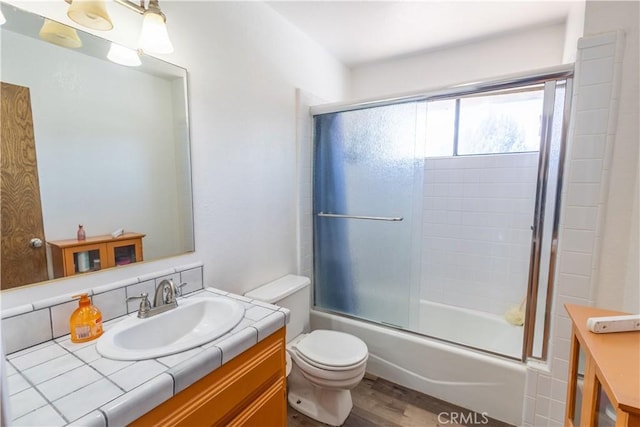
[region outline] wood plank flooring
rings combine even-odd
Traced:
[[[475,414],[475,424],[473,412],[418,392],[403,387],[380,378],[366,376],[358,386],[352,390],[352,396],[354,407],[351,413],[345,422],[343,427],[429,427],[438,426],[455,427],[471,425],[478,425],[497,427],[508,427],[508,424],[496,420],[483,418],[482,414]],[[326,427],[326,425],[305,416],[288,406],[288,427]],[[462,424],[454,422],[460,420],[460,415],[452,415],[451,419],[447,418],[447,414],[464,414],[465,419]]]

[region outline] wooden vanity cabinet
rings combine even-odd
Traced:
[[[104,235],[88,237],[84,240],[70,239],[47,242],[51,250],[51,254],[54,278],[71,276],[79,273],[77,262],[78,254],[82,252],[89,252],[89,271],[96,271],[96,260],[99,260],[100,269],[108,268],[131,263],[143,261],[143,251],[142,240],[146,234],[127,232],[116,238],[109,235]]]
[[[278,331],[201,379],[151,411],[134,421],[131,426],[145,427],[152,426],[212,426],[281,427],[287,424],[285,357],[285,327]]]
[[[640,332],[593,333],[587,327],[587,319],[591,317],[610,316],[628,314],[619,312],[575,305],[566,304],[565,307],[572,321],[572,336],[566,404],[565,426],[574,427],[588,426],[611,427],[631,426],[640,427]]]

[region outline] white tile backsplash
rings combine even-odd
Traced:
[[[180,272],[180,282],[175,284],[177,285],[185,283],[187,284],[180,289],[183,295],[194,292],[198,290],[203,289],[203,275],[202,268],[195,268]]]
[[[7,354],[23,349],[51,340],[53,337],[51,327],[51,319],[49,309],[41,309],[7,318],[3,318],[1,323],[4,348]]]
[[[72,314],[79,306],[77,300],[72,300],[61,304],[55,305],[51,307],[51,322],[53,330],[53,337],[57,338],[70,333],[70,318]]]
[[[104,322],[127,314],[126,297],[126,289],[122,287],[105,292],[95,294],[92,298],[93,305],[99,308],[101,312],[103,321]]]
[[[134,297],[138,297],[147,292],[149,301],[153,304],[154,295],[156,287],[155,281],[154,279],[150,279],[126,287],[126,294],[127,298]],[[135,300],[127,301],[127,313],[130,313],[138,311],[140,304],[140,299]]]

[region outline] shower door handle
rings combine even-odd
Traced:
[[[367,216],[352,215],[336,214],[320,212],[316,216],[323,217],[337,218],[350,219],[370,220],[379,221],[401,221],[405,218],[401,217],[389,217]]]

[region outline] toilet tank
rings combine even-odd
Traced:
[[[287,275],[274,281],[265,284],[249,292],[245,293],[246,297],[283,307],[290,309],[290,320],[286,327],[286,341],[289,342],[301,333],[309,331],[310,293],[310,281],[308,277],[293,275]]]

